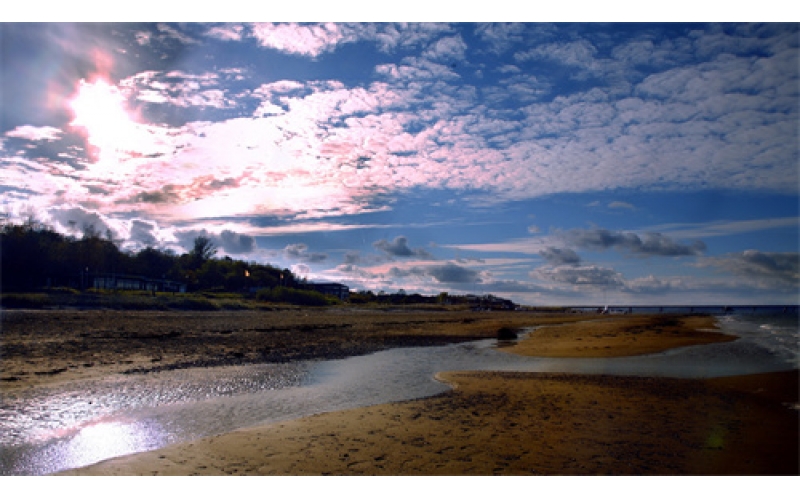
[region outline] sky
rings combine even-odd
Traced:
[[[85,225],[111,234],[123,249],[134,252],[147,247],[187,252],[197,236],[209,236],[223,256],[288,268],[311,281],[344,283],[357,290],[416,293],[493,294],[527,305],[669,305],[798,304],[799,197],[798,190],[799,25],[734,23],[322,23],[160,22],[138,23],[30,23],[0,22],[2,65],[0,72],[0,212],[6,220],[21,221],[31,217],[64,233],[80,236]]]

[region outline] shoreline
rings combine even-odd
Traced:
[[[55,475],[509,475],[530,474],[559,475],[797,475],[797,412],[785,404],[796,405],[798,372],[794,371],[700,380],[645,377],[494,372],[461,372],[436,374],[436,378],[450,384],[453,390],[430,398],[330,413],[247,429],[122,457]],[[726,342],[734,338],[707,327],[712,318],[681,315],[656,332],[649,316],[605,317],[585,324],[586,318],[571,318],[571,325],[539,327],[533,335],[513,346],[527,352],[558,333],[560,347],[549,354],[555,356],[585,351],[607,355],[630,355],[633,343],[666,349],[692,343]],[[587,325],[595,330],[593,349],[584,349]],[[610,324],[622,333],[614,336]]]

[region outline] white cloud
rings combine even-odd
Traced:
[[[255,37],[261,46],[267,47],[290,53],[314,57],[318,56],[324,52],[332,50],[337,44],[352,40],[352,36],[349,31],[335,23],[329,23],[310,25],[301,25],[297,23],[280,24],[268,23],[255,23],[250,26],[251,36]]]
[[[38,127],[29,125],[16,126],[15,128],[5,133],[6,136],[14,138],[25,139],[31,141],[54,141],[58,140],[63,132],[57,128],[49,126],[44,126]]]
[[[185,44],[197,44],[200,42],[187,35],[173,26],[165,23],[159,23],[157,26],[158,31],[160,32],[162,37],[167,38],[171,38],[179,41]]]
[[[440,246],[444,248],[450,248],[467,251],[482,252],[516,253],[534,255],[552,245],[552,241],[546,238],[519,238],[502,242],[463,244],[441,244]]]
[[[440,60],[460,60],[464,59],[467,46],[460,35],[456,35],[442,38],[431,44],[423,54],[424,57]]]
[[[232,41],[239,41],[242,39],[244,32],[244,26],[237,24],[230,24],[232,25],[217,26],[211,27],[206,33],[207,35],[221,40]]]
[[[483,41],[488,43],[491,52],[499,54],[507,50],[515,44],[524,41],[532,35],[525,31],[531,26],[524,23],[481,23],[476,26],[475,32]],[[541,25],[536,27],[541,30]]]

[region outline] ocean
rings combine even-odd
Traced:
[[[800,369],[800,321],[796,309],[792,312],[784,312],[781,308],[773,307],[771,308],[756,308],[752,310],[735,312],[726,315],[718,316],[719,325],[726,332],[748,339],[755,344],[764,348],[777,358]]]

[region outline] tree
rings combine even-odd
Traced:
[[[194,239],[194,243],[192,251],[190,252],[195,268],[199,268],[216,254],[217,249],[213,242],[207,237],[203,236],[199,236]]]

